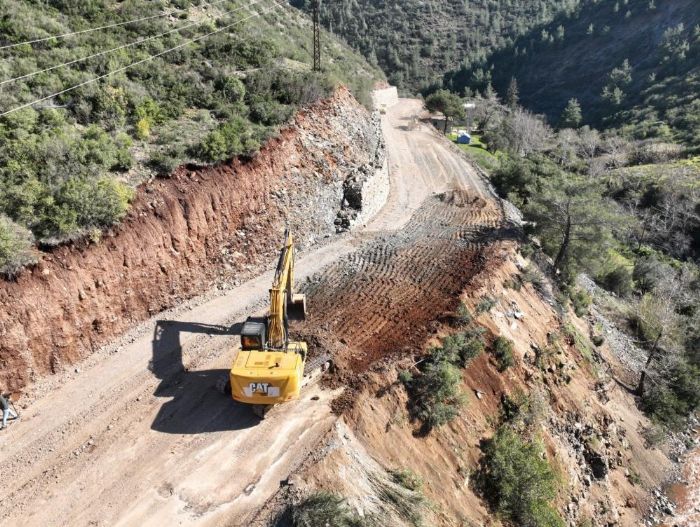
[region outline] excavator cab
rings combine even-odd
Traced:
[[[240,334],[241,340],[241,349],[245,351],[264,350],[266,339],[266,325],[264,320],[260,320],[256,321],[249,318],[244,324]]]
[[[266,410],[277,404],[299,398],[302,385],[308,349],[306,342],[290,342],[288,334],[288,321],[293,320],[304,320],[306,313],[306,303],[304,295],[293,293],[294,251],[292,235],[287,231],[270,294],[270,312],[266,318],[248,318],[241,331],[241,349],[235,359],[230,372],[231,394],[234,400],[253,405],[257,414],[263,416]]]

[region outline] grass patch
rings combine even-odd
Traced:
[[[322,491],[311,495],[296,505],[289,505],[277,522],[276,526],[307,527],[327,526],[340,527],[367,527],[377,525],[373,518],[362,518],[350,510],[344,498],[328,492]]]
[[[478,165],[487,172],[495,170],[500,166],[500,162],[497,156],[490,152],[489,151],[486,144],[482,140],[481,136],[477,134],[471,134],[471,144],[468,145],[456,143],[457,139],[457,134],[453,132],[447,135],[448,138],[457,144],[458,147],[463,151]]]
[[[420,491],[423,485],[423,481],[420,475],[409,469],[400,469],[391,472],[391,475],[394,482],[411,491]]]
[[[416,481],[416,475],[410,471],[399,471],[400,475],[400,481],[396,481],[396,476],[397,472],[392,473],[393,482],[375,477],[371,477],[371,483],[383,505],[387,506],[395,511],[397,515],[415,527],[420,527],[423,525],[422,518],[422,513],[427,501],[420,490],[420,488],[412,489],[405,486],[406,483],[411,484],[422,483],[419,477]],[[363,523],[362,526],[375,525],[371,524]],[[411,473],[411,477],[407,479],[407,473]],[[384,520],[380,525],[388,525]],[[328,525],[335,526],[334,522]],[[326,524],[317,524],[321,526]],[[316,527],[315,523],[312,527]]]

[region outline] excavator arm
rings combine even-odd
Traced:
[[[305,295],[293,294],[295,254],[292,233],[286,229],[284,245],[281,250],[270,294],[270,311],[268,317],[267,349],[284,350],[288,345],[288,319],[296,320],[305,318]]]

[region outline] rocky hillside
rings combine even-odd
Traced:
[[[436,0],[423,1],[415,0],[390,1],[364,0],[344,0],[323,3],[322,22],[329,31],[340,36],[355,49],[360,51],[371,63],[379,65],[387,74],[391,83],[406,91],[414,93],[442,81],[442,75],[461,66],[470,67],[494,51],[509,44],[532,28],[548,22],[561,11],[568,11],[580,4],[580,0],[513,0],[497,2],[490,0],[474,0],[467,2]],[[309,0],[293,0],[291,4],[309,11]]]
[[[268,141],[254,158],[207,167],[181,167],[168,179],[161,179],[139,186],[132,208],[122,224],[108,230],[100,242],[86,240],[61,246],[43,254],[36,266],[21,273],[14,281],[0,281],[0,383],[6,390],[18,391],[36,377],[57,371],[88,354],[142,320],[213,287],[252,276],[274,260],[285,225],[292,228],[302,248],[321,241],[363,219],[361,213],[371,212],[375,201],[382,203],[381,189],[389,186],[374,177],[386,177],[383,141],[377,120],[342,88],[335,95],[298,114],[291,125],[283,129],[277,137]]]
[[[0,273],[8,275],[37,259],[31,248],[34,238],[44,246],[86,236],[99,237],[100,229],[118,222],[127,214],[135,185],[157,175],[167,175],[183,162],[220,162],[239,155],[252,155],[303,107],[331,94],[338,83],[345,84],[368,105],[370,87],[384,75],[348,47],[328,35],[324,40],[324,73],[310,72],[311,52],[310,21],[297,10],[271,1],[245,2],[240,0],[151,2],[102,0],[82,2],[8,0],[0,5],[0,179]]]
[[[636,407],[633,398],[616,379],[639,374],[622,365],[617,355],[622,350],[593,316],[581,318],[555,302],[546,279],[533,280],[533,263],[523,258],[514,242],[498,242],[488,254],[489,265],[471,280],[458,309],[429,324],[430,332],[414,355],[397,362],[386,360],[356,378],[352,395],[343,399],[341,420],[327,436],[325,444],[286,483],[253,525],[293,525],[287,519],[317,512],[322,505],[341,512],[324,491],[346,498],[348,509],[362,525],[434,526],[477,525],[506,525],[563,526],[651,526],[652,517],[660,519],[670,507],[657,490],[674,473],[668,449],[650,446],[646,435],[652,424]],[[430,367],[456,351],[461,355],[455,362],[454,388],[461,400],[449,423],[427,429],[416,411],[418,381],[429,375]],[[507,360],[499,352],[501,342],[510,342],[512,356]],[[473,342],[482,341],[482,346],[465,345],[465,336]],[[531,480],[516,481],[518,471]],[[499,455],[505,472],[498,475]]]

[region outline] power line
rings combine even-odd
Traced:
[[[17,77],[0,81],[0,86],[13,82],[33,77],[37,75],[55,70],[67,66],[81,62],[120,50],[140,45],[152,40],[202,24],[205,22],[201,21],[183,26],[179,28],[175,28],[166,32],[123,45],[107,50],[103,51],[84,57],[36,71]],[[256,0],[249,4],[224,13],[220,16],[226,16],[260,3],[263,0]]]
[[[124,71],[132,67],[142,64],[176,50],[220,32],[253,18],[269,12],[278,7],[284,7],[277,2],[273,2],[274,6],[262,12],[257,13],[227,25],[201,36],[187,41],[179,45],[143,59],[117,69],[89,80],[83,82],[60,91],[14,108],[0,114],[1,118],[15,112],[32,106],[36,104],[72,91],[84,86],[98,81],[120,72]]]
[[[67,38],[79,35],[127,25],[172,15],[176,11],[171,11],[131,20],[83,30],[57,35],[30,40],[27,41],[0,46],[0,50],[9,49],[25,45],[31,45],[51,40],[55,40]],[[217,0],[214,2],[209,3],[205,5],[212,6],[223,2],[227,0]]]

